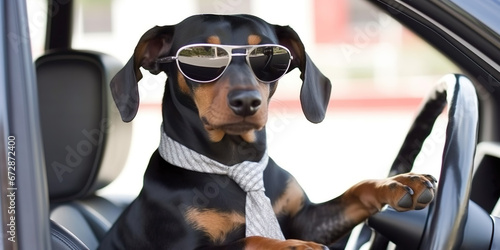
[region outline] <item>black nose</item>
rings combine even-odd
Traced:
[[[256,90],[232,90],[228,95],[228,102],[229,106],[233,112],[237,115],[242,116],[250,116],[256,113],[260,107],[262,100],[260,93]]]

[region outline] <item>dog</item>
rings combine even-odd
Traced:
[[[100,249],[324,249],[387,204],[400,211],[424,208],[434,199],[436,181],[433,176],[409,173],[379,180],[367,180],[354,185],[337,198],[320,204],[313,204],[290,173],[279,167],[267,154],[265,125],[267,120],[269,102],[277,88],[279,78],[297,67],[301,72],[302,85],[300,99],[303,112],[309,121],[317,123],[324,119],[331,91],[331,83],[312,62],[296,32],[288,26],[272,25],[257,17],[249,15],[192,15],[176,25],[153,27],[141,37],[131,58],[110,83],[114,100],[124,121],[129,123],[135,116],[139,108],[138,82],[142,77],[140,66],[154,75],[164,71],[168,75],[162,106],[161,144],[152,156],[144,176],[144,185],[139,195],[123,212],[100,245]]]

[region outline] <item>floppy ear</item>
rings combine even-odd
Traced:
[[[159,57],[164,56],[170,51],[174,30],[174,26],[155,26],[144,34],[140,39],[134,51],[133,55],[123,68],[115,75],[110,84],[112,95],[116,105],[124,122],[129,122],[134,118],[137,113],[139,105],[139,95],[137,82],[143,77],[139,69],[141,66],[153,74],[157,74],[161,71],[156,61]]]
[[[331,85],[330,80],[321,73],[306,53],[304,46],[296,32],[288,26],[283,26],[275,25],[275,31],[281,45],[285,46],[291,51],[293,58],[289,71],[297,67],[298,67],[301,72],[300,76],[303,81],[300,94],[300,99],[303,112],[308,120],[313,123],[319,123],[324,119],[330,96],[331,90]]]

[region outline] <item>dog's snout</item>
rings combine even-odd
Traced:
[[[250,116],[256,113],[260,107],[262,102],[262,98],[260,93],[256,90],[232,90],[228,95],[228,104],[231,109],[236,115],[243,116]]]

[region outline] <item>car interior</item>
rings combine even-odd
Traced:
[[[131,201],[128,197],[113,197],[98,195],[97,191],[115,180],[125,164],[127,152],[132,141],[132,125],[122,122],[110,93],[109,82],[123,65],[114,57],[101,52],[73,49],[71,45],[72,0],[58,6],[60,15],[49,15],[45,53],[35,60],[38,104],[49,202],[51,249],[96,249],[99,243],[114,222]],[[449,114],[447,139],[438,195],[435,206],[425,210],[406,213],[401,217],[389,208],[370,219],[367,224],[378,232],[370,249],[386,249],[389,241],[397,243],[399,249],[440,249],[435,246],[448,246],[446,240],[467,232],[461,249],[495,249],[500,246],[500,212],[497,204],[500,192],[497,182],[500,172],[500,91],[498,68],[492,70],[499,62],[487,63],[478,55],[466,50],[456,40],[448,39],[450,35],[433,28],[439,26],[415,16],[408,6],[390,1],[371,1],[382,9],[404,13],[393,15],[395,19],[405,24],[423,37],[459,65],[466,74],[451,74],[443,77],[442,89],[437,88],[429,96],[409,132],[399,154],[403,155],[420,150],[422,146],[412,143],[418,138],[422,143],[430,132],[437,116],[446,108]],[[461,23],[441,13],[444,9],[435,10],[435,20],[441,15],[444,22],[456,23],[456,34],[466,35],[473,33],[473,26],[467,22]],[[412,170],[411,166],[405,165],[396,157],[390,175]],[[478,38],[469,42],[493,53],[498,52],[495,42],[486,45]],[[423,9],[429,9],[428,2],[414,4]],[[470,102],[471,95],[478,96],[477,103]],[[472,161],[473,168],[462,168]]]
[[[37,59],[35,64],[38,83],[41,127],[44,144],[47,177],[49,189],[51,226],[53,227],[52,234],[56,248],[61,244],[77,244],[69,240],[71,232],[89,248],[94,249],[127,204],[113,201],[94,195],[95,191],[107,185],[114,180],[124,166],[125,157],[119,156],[128,151],[131,139],[131,125],[123,123],[113,103],[108,84],[120,67],[120,63],[111,56],[96,52],[69,50],[54,50]],[[68,230],[60,231],[55,229],[62,227]],[[61,140],[52,140],[48,138],[64,138]],[[85,128],[97,128],[88,132]],[[81,140],[83,134],[85,139]]]

